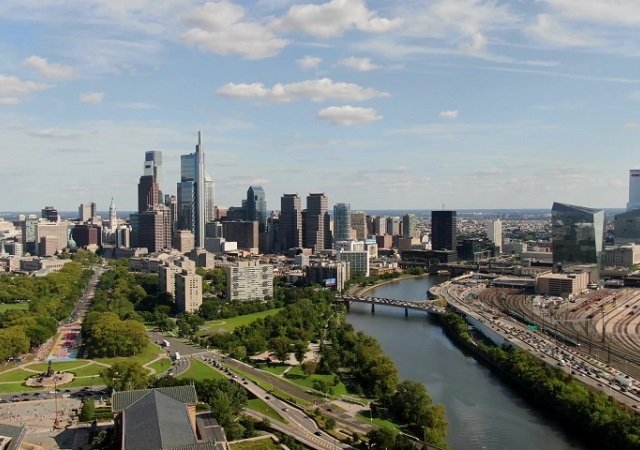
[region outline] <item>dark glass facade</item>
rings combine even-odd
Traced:
[[[599,264],[603,248],[604,224],[604,211],[590,208],[559,203],[555,202],[552,208],[552,248],[554,265],[560,264],[564,265],[583,264]]]

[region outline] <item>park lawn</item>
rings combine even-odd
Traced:
[[[256,411],[265,415],[270,418],[286,424],[287,422],[277,411],[260,399],[256,398],[248,400],[247,407],[252,410]]]
[[[5,384],[0,384],[0,393],[4,393],[23,392],[43,390],[43,388],[28,387],[21,383],[7,383]]]
[[[270,437],[266,437],[262,439],[231,443],[229,445],[232,450],[280,450],[280,446],[273,441]]]
[[[283,309],[281,307],[272,309],[235,317],[231,318],[215,320],[206,322],[202,325],[198,334],[209,334],[222,331],[229,332],[240,326],[247,325],[258,319],[275,315]]]
[[[11,371],[0,374],[0,382],[21,382],[27,379],[27,378],[36,374],[31,372],[20,369],[16,369]]]
[[[69,372],[72,372],[77,377],[93,376],[100,375],[107,367],[99,364],[91,364],[75,369],[70,369]]]
[[[2,313],[9,310],[27,310],[29,307],[29,303],[0,303],[0,313]]]
[[[371,419],[368,414],[358,413],[357,412],[356,417],[360,422],[374,425],[381,428],[385,428],[392,431],[398,432],[402,431],[400,427],[391,421],[379,418],[375,418]]]
[[[52,362],[52,370],[57,371],[71,371],[76,368],[83,366],[91,362],[92,361],[80,359],[74,361]],[[47,371],[48,367],[48,363],[38,363],[36,364],[32,364],[25,366],[27,369],[34,370],[41,373]]]
[[[283,365],[270,365],[270,366],[266,364],[258,364],[257,367],[258,368],[265,371],[278,376],[283,374],[282,373],[290,367],[291,366]]]
[[[101,386],[105,386],[104,380],[99,376],[89,376],[85,377],[74,378],[71,382],[64,384],[58,384],[58,387],[70,388],[73,387],[83,387],[87,386],[88,387],[92,386],[94,387]]]
[[[148,368],[149,368],[153,369],[155,374],[158,374],[163,372],[169,368],[170,368],[171,364],[171,360],[168,358],[162,358],[146,366]]]
[[[333,390],[331,395],[338,396],[347,395],[347,390],[345,385],[340,380],[337,385],[333,386],[334,379],[334,375],[328,375],[314,374],[309,376],[305,375],[300,366],[295,366],[285,375],[285,379],[297,385],[310,389],[314,389],[314,380],[321,380],[328,384]]]
[[[179,379],[191,378],[197,381],[201,381],[209,379],[225,379],[225,377],[219,372],[206,364],[195,359],[191,360],[190,368],[185,372],[176,377]]]
[[[147,346],[143,351],[136,355],[132,356],[121,357],[105,358],[95,358],[95,361],[110,365],[112,365],[117,362],[126,361],[134,361],[139,363],[143,365],[156,358],[163,352],[162,348],[159,346],[150,342],[149,342]]]

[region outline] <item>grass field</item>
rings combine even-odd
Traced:
[[[29,303],[17,303],[13,304],[5,303],[0,303],[0,313],[10,310],[25,310],[29,308]]]
[[[163,372],[169,368],[171,364],[171,362],[169,358],[163,358],[153,363],[148,365],[147,367],[152,369],[155,371],[155,375]]]
[[[248,379],[252,381],[265,390],[269,391],[275,396],[279,398],[296,404],[300,406],[306,407],[311,405],[311,403],[307,401],[291,395],[275,387],[270,383],[261,379],[259,379],[248,373],[235,367],[234,367],[229,369],[231,370],[239,375]]]
[[[301,366],[295,366],[284,376],[287,380],[293,383],[306,388],[314,389],[314,380],[318,380],[323,381],[329,385],[333,390],[331,395],[342,396],[347,394],[346,386],[340,381],[337,385],[333,386],[334,380],[334,375],[321,375],[317,374],[306,376],[300,367]]]
[[[134,356],[125,357],[105,358],[95,358],[95,360],[102,363],[111,365],[116,362],[123,361],[134,361],[138,362],[143,365],[156,358],[163,352],[161,347],[153,343],[149,342],[146,349],[140,353]]]
[[[394,423],[390,421],[383,419],[373,417],[372,421],[369,416],[364,414],[359,413],[356,414],[356,418],[363,423],[367,423],[375,425],[378,427],[384,428],[398,432],[402,429]]]
[[[42,388],[36,388],[28,387],[20,383],[8,383],[6,384],[0,384],[0,393],[1,393],[24,392],[42,390]]]
[[[89,360],[84,360],[81,359],[73,361],[56,362],[52,363],[52,369],[55,371],[69,371],[78,367],[84,366],[90,362]],[[48,363],[38,363],[36,364],[31,364],[26,366],[27,369],[34,370],[38,372],[46,372],[48,367]]]
[[[36,374],[21,369],[17,369],[12,371],[0,374],[0,382],[22,382],[27,378]]]
[[[94,386],[104,385],[104,380],[99,376],[90,376],[86,377],[75,378],[71,382],[64,384],[58,384],[59,388],[61,386],[65,388],[75,387]]]
[[[215,320],[206,322],[200,328],[199,334],[209,334],[215,332],[230,332],[240,326],[247,325],[258,319],[275,315],[283,308],[277,308],[250,314],[235,317],[226,319]]]
[[[181,374],[177,377],[178,379],[191,378],[197,381],[200,381],[208,379],[224,379],[225,377],[220,373],[216,370],[204,363],[195,359],[191,360],[190,368],[185,372]]]
[[[76,377],[94,376],[99,375],[108,367],[99,364],[91,364],[75,369],[68,370],[73,373],[74,373]]]
[[[281,415],[275,410],[263,401],[256,398],[248,400],[248,404],[247,407],[252,410],[256,411],[265,415],[275,420],[283,423],[287,423]]]
[[[247,441],[243,442],[229,443],[231,450],[280,450],[280,446],[275,443],[270,437],[265,437],[264,439]]]

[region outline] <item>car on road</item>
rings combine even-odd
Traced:
[[[315,430],[314,435],[318,436],[322,436],[322,433],[320,431],[316,431]]]

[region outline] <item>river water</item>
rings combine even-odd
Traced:
[[[410,311],[408,319],[404,317],[404,309],[377,305],[375,315],[371,314],[370,305],[352,304],[347,320],[355,329],[377,338],[387,355],[393,359],[398,369],[401,379],[409,379],[423,382],[434,402],[442,402],[446,408],[449,425],[448,442],[453,449],[500,449],[527,450],[584,449],[584,447],[566,434],[540,411],[532,408],[513,391],[502,383],[488,369],[464,354],[451,343],[438,325],[426,319],[424,313]],[[406,300],[425,300],[427,288],[444,280],[436,277],[421,277],[386,284],[371,291],[366,295]]]

